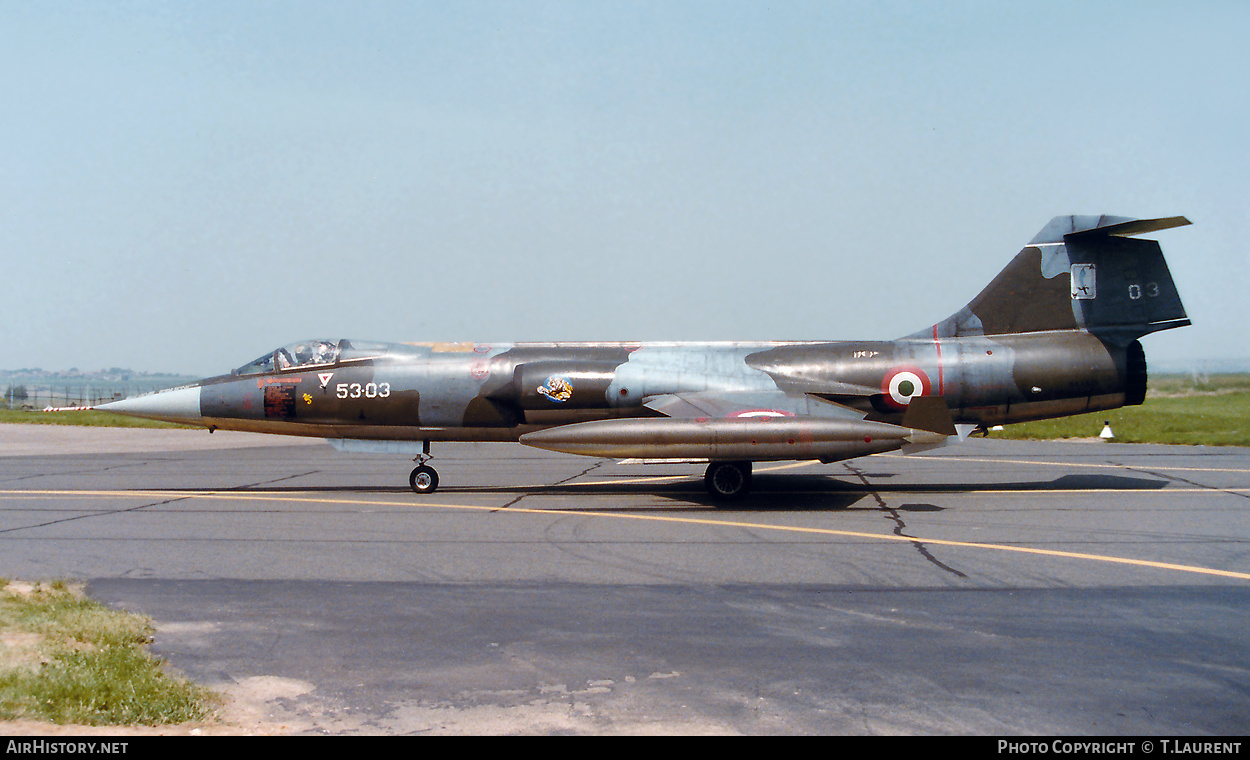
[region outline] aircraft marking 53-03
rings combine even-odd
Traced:
[[[390,394],[390,382],[374,383],[370,382],[363,385],[359,383],[339,383],[336,387],[336,397],[340,399],[348,398],[357,399],[362,397],[369,398],[388,398]]]
[[[432,441],[511,441],[556,451],[599,457],[708,461],[704,485],[716,498],[731,499],[751,489],[752,462],[814,460],[830,462],[893,451],[912,453],[955,442],[989,426],[1110,409],[1143,402],[1148,377],[1141,336],[1190,324],[1157,241],[1134,236],[1190,223],[1182,217],[1143,219],[1102,216],[1061,216],[1048,223],[971,302],[941,322],[896,340],[680,343],[383,343],[345,339],[300,341],[270,352],[231,372],[188,386],[101,405],[106,411],[224,429],[329,438],[340,449],[416,453],[410,484],[420,494],[436,490],[439,476],[428,464]]]

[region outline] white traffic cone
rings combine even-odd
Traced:
[[[1114,434],[1110,426],[1109,421],[1105,421],[1103,429],[1099,437],[1105,440],[1109,441],[1114,439]]]

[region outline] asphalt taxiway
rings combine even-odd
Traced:
[[[0,576],[25,579],[78,578],[95,597],[152,616],[159,626],[154,648],[176,667],[209,686],[267,688],[267,717],[304,733],[623,733],[1224,734],[1244,732],[1250,713],[1250,449],[983,440],[914,457],[885,455],[828,465],[794,462],[756,465],[755,494],[718,509],[703,490],[699,464],[635,465],[547,453],[507,444],[441,444],[434,449],[442,484],[435,494],[418,497],[406,487],[407,459],[338,453],[323,443],[192,431],[111,431],[0,426]]]

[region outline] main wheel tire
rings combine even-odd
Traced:
[[[436,471],[431,467],[422,465],[415,468],[410,475],[410,485],[415,493],[422,494],[428,494],[433,492],[437,489],[438,483],[438,476]]]
[[[713,462],[708,467],[705,474],[705,485],[710,495],[714,498],[722,500],[729,500],[738,498],[749,492],[751,484],[751,462]]]

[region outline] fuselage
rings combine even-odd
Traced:
[[[120,402],[113,410],[221,429],[349,439],[514,441],[527,432],[576,422],[658,415],[647,403],[661,397],[711,393],[743,399],[743,407],[728,414],[803,414],[814,402],[854,409],[868,420],[899,422],[913,397],[941,396],[955,422],[986,426],[1107,409],[1140,402],[1145,382],[1144,359],[1136,342],[1120,348],[1081,330],[1024,334],[887,341],[675,343],[381,343],[358,341],[306,341],[280,349],[236,371],[189,386]]]

